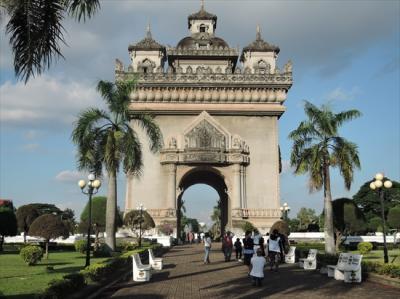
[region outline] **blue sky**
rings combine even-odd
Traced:
[[[314,208],[319,213],[322,208],[322,192],[308,194],[307,176],[294,176],[288,164],[291,143],[286,136],[305,118],[301,102],[306,99],[317,105],[330,103],[336,111],[356,108],[362,112],[362,117],[344,125],[340,134],[359,145],[362,169],[356,172],[351,191],[344,190],[344,184],[337,171],[333,171],[332,182],[333,197],[351,196],[379,170],[398,182],[400,175],[400,94],[399,90],[400,38],[400,2],[394,1],[205,1],[206,10],[218,15],[217,35],[225,39],[231,47],[243,47],[254,40],[256,24],[261,24],[263,38],[281,48],[278,63],[281,67],[291,58],[294,65],[294,83],[285,102],[287,110],[280,120],[280,141],[284,170],[281,176],[281,200],[292,206],[291,217],[303,206]],[[5,19],[0,25],[0,198],[12,199],[16,206],[31,202],[44,202],[53,203],[62,208],[73,208],[78,216],[87,199],[80,192],[75,182],[84,175],[76,171],[74,147],[70,140],[72,123],[80,110],[90,106],[103,106],[102,101],[94,87],[99,79],[113,80],[114,59],[118,58],[128,64],[128,45],[143,38],[146,25],[150,20],[154,39],[166,45],[174,45],[187,34],[187,16],[199,9],[199,1],[102,1],[102,10],[87,23],[65,22],[67,46],[62,49],[66,60],[61,60],[42,76],[32,79],[27,85],[14,79],[11,54],[4,31]],[[210,186],[194,185],[185,194],[188,215],[207,222],[218,195]],[[125,181],[122,174],[119,179],[119,205],[123,208]],[[105,184],[100,193],[106,193]]]

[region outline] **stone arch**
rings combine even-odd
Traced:
[[[177,197],[177,205],[178,209],[177,220],[177,232],[180,228],[180,205],[182,201],[182,198],[186,190],[190,187],[197,184],[205,184],[215,189],[219,196],[218,204],[221,210],[221,236],[225,229],[230,223],[230,217],[229,208],[230,206],[228,192],[228,185],[224,176],[217,168],[208,165],[206,166],[198,166],[188,170],[188,171],[183,174],[178,183],[178,187],[180,191]]]

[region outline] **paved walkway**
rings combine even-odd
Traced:
[[[392,288],[369,282],[364,282],[360,284],[346,284],[341,281],[337,281],[315,271],[305,271],[294,265],[283,265],[277,273],[266,270],[263,287],[252,287],[247,274],[247,267],[235,261],[227,263],[223,261],[223,255],[218,244],[214,244],[214,249],[210,256],[211,264],[205,266],[202,261],[203,253],[202,245],[189,245],[173,247],[164,257],[164,270],[154,273],[151,282],[145,283],[139,283],[131,281],[120,283],[108,290],[107,298],[177,298],[193,299],[198,298],[294,298],[365,298],[400,298],[400,289]]]

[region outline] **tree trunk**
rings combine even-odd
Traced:
[[[107,200],[106,213],[106,244],[112,252],[116,250],[116,224],[117,202],[117,193],[116,172],[112,171],[108,173],[109,177],[108,186]]]
[[[26,233],[28,232],[24,231],[23,235],[24,239],[24,244],[26,244]]]
[[[324,207],[325,221],[324,225],[325,245],[325,253],[330,254],[336,254],[334,238],[333,219],[332,197],[331,195],[330,180],[329,165],[326,159],[324,159],[324,167],[323,165],[324,171]]]
[[[342,233],[340,231],[336,231],[335,233],[336,237],[336,245],[335,243],[336,252],[340,251],[339,250],[340,244],[341,246],[341,241]]]
[[[48,248],[49,240],[46,240],[46,244],[45,249],[46,247],[45,253],[45,257],[47,261],[48,258]]]
[[[2,235],[0,238],[0,252],[3,251],[4,236]]]

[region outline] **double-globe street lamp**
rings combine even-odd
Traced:
[[[290,208],[287,203],[284,203],[283,206],[280,207],[281,212],[282,212],[283,218],[286,222],[288,218],[288,213],[290,210]]]
[[[83,193],[89,196],[88,217],[88,228],[87,239],[86,256],[86,260],[85,267],[89,266],[90,264],[90,244],[91,222],[91,205],[92,195],[97,193],[101,185],[101,181],[97,179],[95,179],[95,175],[93,174],[89,174],[88,177],[88,183],[84,180],[79,180],[78,185],[81,189],[82,193]],[[87,186],[87,190],[85,192],[85,186]]]
[[[144,204],[140,204],[137,208],[138,211],[140,212],[139,217],[139,244],[138,242],[139,248],[141,248],[142,229],[143,215],[143,211],[145,211],[146,210],[143,205]]]
[[[381,204],[381,213],[383,230],[384,252],[384,263],[388,263],[388,253],[386,241],[386,233],[385,212],[384,205],[385,193],[384,188],[388,189],[392,187],[392,183],[389,179],[385,179],[383,174],[378,172],[375,176],[375,180],[374,181],[370,183],[370,189],[372,190],[376,190],[378,194]]]

